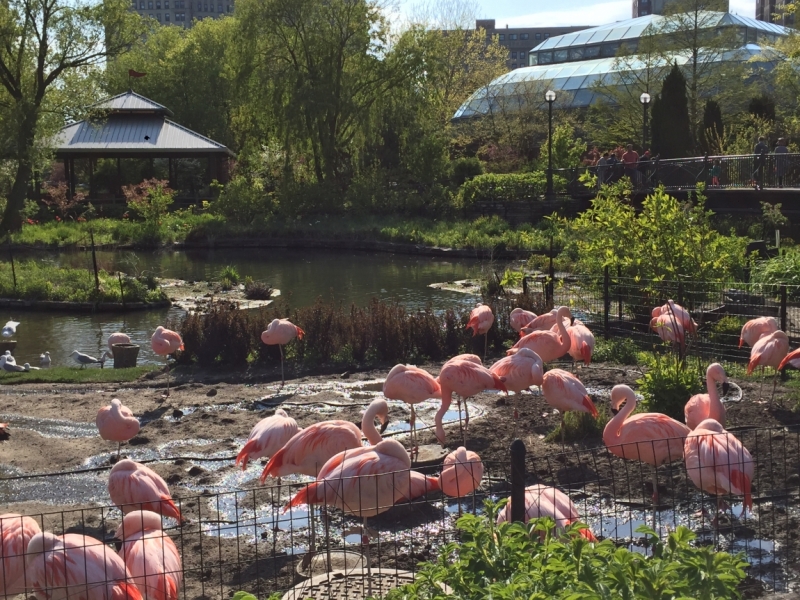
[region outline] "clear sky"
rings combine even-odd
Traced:
[[[632,14],[632,0],[559,0],[550,2],[542,0],[529,1],[521,0],[473,0],[478,7],[477,14],[478,18],[495,18],[497,28],[503,28],[506,24],[510,27],[529,27],[567,25],[599,25],[630,18]],[[753,18],[755,14],[756,0],[730,0],[730,9],[733,13]],[[412,4],[411,0],[403,0],[401,10]]]

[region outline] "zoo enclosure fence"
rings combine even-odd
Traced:
[[[653,525],[662,537],[681,524],[696,532],[697,543],[736,553],[742,551],[751,566],[741,588],[755,595],[788,591],[799,584],[800,540],[796,533],[800,519],[800,430],[745,428],[731,430],[752,453],[754,465],[753,511],[744,513],[740,497],[726,497],[731,506],[717,515],[716,500],[695,488],[682,461],[658,468],[656,477],[659,500],[655,511],[652,496],[653,468],[638,462],[619,459],[605,448],[575,448],[545,455],[526,455],[523,441],[514,442],[508,463],[484,463],[485,473],[481,488],[463,499],[448,499],[433,491],[410,502],[399,503],[367,523],[373,531],[368,541],[360,518],[348,517],[337,509],[317,510],[316,517],[303,506],[282,512],[288,498],[305,484],[298,481],[231,491],[217,491],[211,488],[175,499],[187,522],[182,525],[165,517],[165,532],[174,542],[182,558],[179,598],[194,600],[229,597],[241,589],[261,599],[278,592],[292,599],[327,597],[340,593],[365,594],[370,584],[376,597],[383,593],[380,581],[393,578],[400,583],[412,581],[421,561],[435,560],[448,542],[459,540],[455,523],[460,513],[482,514],[484,499],[524,498],[525,486],[537,483],[556,487],[570,496],[582,520],[597,536],[646,555],[645,537],[635,531],[641,525]],[[122,516],[117,507],[88,505],[32,515],[44,532],[84,534],[96,538],[102,552],[115,552],[113,537]],[[327,562],[329,551],[348,575],[321,575],[315,588],[307,587],[294,593],[290,591],[315,562]],[[71,474],[8,477],[0,480],[0,489],[46,479]],[[380,579],[369,579],[365,568],[367,555]],[[512,501],[512,518],[521,519],[522,502]],[[393,473],[394,481],[405,481],[407,472]],[[340,552],[346,552],[347,562],[342,564]],[[95,474],[104,480],[104,471]]]

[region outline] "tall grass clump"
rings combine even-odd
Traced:
[[[649,412],[656,412],[665,414],[677,420],[683,420],[685,404],[691,396],[702,391],[705,372],[699,361],[680,357],[672,352],[662,355],[656,354],[648,355],[646,372],[637,382],[640,391],[644,397],[644,407]]]

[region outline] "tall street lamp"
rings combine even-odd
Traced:
[[[642,145],[642,152],[646,151],[647,137],[647,127],[648,107],[651,100],[651,96],[646,92],[643,92],[640,97],[640,101],[643,107],[643,122]]]
[[[545,94],[545,99],[548,104],[548,164],[547,179],[546,198],[550,198],[554,195],[553,188],[552,150],[552,112],[553,104],[556,99],[556,95],[554,91],[548,89]]]

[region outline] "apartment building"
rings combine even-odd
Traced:
[[[585,29],[590,26],[546,27],[526,27],[522,28],[496,27],[496,19],[481,19],[476,21],[476,29],[482,28],[487,32],[487,36],[497,35],[500,44],[508,49],[506,64],[509,70],[528,66],[528,52],[543,41],[552,37]]]
[[[141,15],[150,17],[165,25],[175,25],[190,28],[194,21],[206,18],[219,18],[233,12],[234,6],[234,0],[132,0],[132,8]]]

